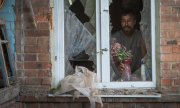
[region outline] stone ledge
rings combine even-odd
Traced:
[[[159,103],[174,102],[178,102],[176,103],[180,102],[180,95],[161,95],[163,96],[159,98],[145,97],[102,97],[102,98],[103,103],[110,102],[108,103],[121,102],[150,102]],[[36,102],[51,103],[62,103],[71,102],[69,103],[73,102],[75,103],[79,102],[83,103],[85,102],[89,102],[88,98],[83,96],[78,98],[78,99],[73,100],[73,96],[59,95],[52,95],[50,96],[41,97],[35,96],[20,96],[19,101],[22,102],[33,103],[31,102],[38,103]]]
[[[4,103],[10,100],[11,100],[19,95],[19,91],[20,91],[19,85],[11,85],[11,86],[0,89],[0,104]]]

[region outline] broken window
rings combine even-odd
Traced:
[[[155,15],[155,1],[153,0],[67,0],[61,1],[55,0],[55,10],[59,10],[55,12],[55,22],[57,22],[55,25],[56,45],[58,49],[55,53],[55,61],[56,59],[55,68],[55,76],[54,85],[57,86],[58,82],[63,78],[68,75],[73,73],[75,65],[82,66],[86,67],[91,70],[96,72],[101,82],[98,84],[100,88],[105,87],[109,88],[134,87],[155,87],[155,69],[155,29],[154,31],[155,25],[154,19]],[[137,57],[131,59],[137,61],[132,64],[139,66],[130,66],[132,72],[130,80],[123,80],[121,76],[118,71],[117,66],[113,67],[113,61],[111,53],[111,42],[113,34],[122,29],[121,23],[132,23],[128,20],[125,21],[120,18],[122,13],[124,9],[131,10],[135,11],[135,20],[136,24],[134,25],[141,35],[141,38],[135,43],[132,44],[136,46],[136,49],[141,48],[141,43],[137,43],[142,40],[147,51],[143,56],[139,55],[138,50],[136,54],[132,50],[132,57],[135,56],[140,56],[140,58],[136,60]],[[129,43],[124,42],[128,45]]]

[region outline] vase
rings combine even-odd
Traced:
[[[122,73],[122,80],[125,81],[130,81],[131,79],[131,67],[130,67],[132,60],[130,59],[125,59],[124,61],[123,59],[124,69]]]

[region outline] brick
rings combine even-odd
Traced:
[[[174,17],[173,16],[168,14],[169,15],[161,15],[161,22],[169,22],[167,23],[171,22],[174,22],[174,19],[173,21]]]
[[[149,106],[149,108],[163,108],[163,103],[150,103]]]
[[[37,61],[37,54],[24,54],[24,61]]]
[[[128,104],[130,103],[124,103],[123,108],[136,108],[136,104],[134,103]]]
[[[49,44],[47,44],[42,46],[30,45],[32,46],[29,45],[24,47],[24,52],[27,53],[49,53]]]
[[[175,35],[175,31],[173,31],[161,30],[160,33],[160,37],[165,38],[171,38]]]
[[[111,108],[109,107],[109,103],[103,103],[103,107],[102,107],[100,103],[96,103],[96,108]]]
[[[172,46],[171,45],[167,45],[165,46],[161,46],[160,49],[160,53],[172,53]]]
[[[47,29],[48,31],[49,27],[49,22],[38,22],[38,26],[37,24],[38,29]]]
[[[54,104],[52,103],[40,103],[40,108],[54,108]]]
[[[180,60],[180,54],[173,53],[171,54],[161,54],[161,61],[167,62],[171,62],[169,61],[174,62],[179,62]]]
[[[175,53],[180,53],[180,45],[174,45],[172,49],[172,52]]]
[[[162,6],[170,6],[175,5],[175,1],[173,0],[161,0],[160,2]]]
[[[37,19],[35,20],[39,22],[40,21],[44,22],[48,22],[48,15],[41,15],[34,17]]]
[[[175,30],[177,26],[177,23],[175,22],[161,22],[160,28],[166,30]]]
[[[27,46],[27,44],[24,48],[24,52],[27,53],[38,53],[39,51],[39,47],[35,45],[31,46]]]
[[[38,72],[38,76],[39,78],[44,77],[51,77],[52,75],[51,71],[49,70],[42,70]]]
[[[38,105],[38,103],[26,103],[26,107],[24,108],[39,108]]]
[[[49,0],[32,0],[32,3],[35,8],[44,7],[48,8],[49,4]]]
[[[38,54],[38,61],[50,61],[50,55],[48,54]]]
[[[41,85],[42,79],[36,78],[26,78],[25,80],[25,84],[28,85]]]
[[[24,68],[27,69],[50,69],[51,68],[51,64],[48,62],[24,62]]]
[[[33,37],[31,36],[36,37],[46,37],[50,35],[50,31],[48,30],[34,30],[28,29],[30,30],[25,30],[25,36],[28,37],[30,36]]]
[[[37,45],[37,37],[25,37],[25,45]]]
[[[109,106],[109,108],[123,108],[123,104],[121,103],[110,103]]]
[[[172,86],[173,84],[173,80],[171,79],[161,79],[161,82],[162,86]]]
[[[43,38],[38,38],[38,45],[41,46],[45,46],[43,45],[48,46],[49,46],[49,38],[47,37]]]
[[[162,76],[161,74],[162,78],[171,78],[169,79],[173,78],[177,78],[178,76],[178,71],[170,70],[161,70],[162,74]]]
[[[176,79],[175,80],[175,85],[179,85],[180,87],[180,78]]]
[[[17,69],[24,69],[24,63],[22,62],[17,62],[16,65]]]
[[[25,77],[32,78],[30,77],[37,78],[38,78],[38,73],[36,71],[28,70],[24,70],[24,73]]]
[[[51,79],[49,78],[43,78],[42,81],[42,85],[51,85]]]
[[[180,12],[180,7],[172,7],[172,14],[179,14]]]
[[[159,65],[161,65],[161,69],[163,70],[167,70],[171,69],[172,65],[171,63],[167,62],[163,62]]]
[[[147,103],[136,103],[136,108],[149,108],[149,104]]]
[[[175,70],[180,70],[180,63],[173,63],[172,65],[172,69]]]
[[[177,108],[177,103],[166,103],[162,106],[165,106],[162,108]]]
[[[161,6],[161,8],[159,9],[161,9],[160,13],[163,14],[171,14],[172,12],[172,7],[168,6]]]
[[[55,103],[54,106],[54,108],[70,108],[69,105],[71,103]]]

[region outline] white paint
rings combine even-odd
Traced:
[[[54,14],[55,12],[54,19],[55,24],[54,22],[55,27],[54,30],[55,46],[55,55],[54,60],[55,58],[55,63],[54,76],[55,76],[53,80],[54,80],[54,87],[57,87],[59,83],[59,81],[63,79],[65,74],[65,52],[64,54],[65,50],[64,37],[64,0],[54,0]]]

